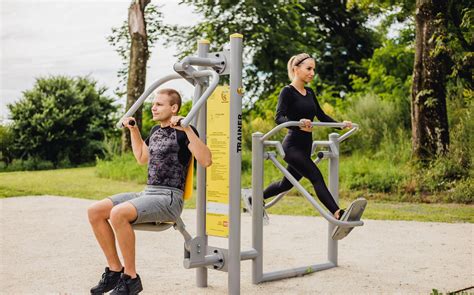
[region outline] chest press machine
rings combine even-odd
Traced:
[[[209,53],[209,41],[201,39],[198,43],[197,57],[189,56],[174,65],[175,74],[168,75],[152,83],[140,97],[117,123],[117,128],[123,128],[122,122],[126,118],[132,116],[145,101],[158,87],[171,80],[184,79],[194,86],[193,106],[188,114],[180,123],[184,128],[192,123],[197,129],[201,138],[205,143],[209,138],[207,134],[207,107],[206,102],[218,86],[220,75],[229,75],[229,101],[222,100],[228,104],[229,118],[228,134],[224,135],[228,145],[224,167],[228,172],[226,176],[227,185],[225,190],[218,193],[228,196],[227,204],[210,203],[206,196],[206,169],[198,165],[197,169],[196,208],[196,236],[192,237],[186,229],[183,220],[179,218],[173,222],[140,224],[132,226],[135,230],[162,231],[173,227],[183,235],[185,241],[184,246],[185,250],[183,263],[185,268],[196,268],[196,286],[207,287],[207,269],[213,269],[228,272],[228,294],[240,294],[240,261],[245,260],[252,260],[252,282],[256,284],[266,281],[301,275],[337,266],[337,242],[329,238],[328,256],[330,263],[296,269],[265,274],[262,272],[263,250],[262,213],[263,207],[257,204],[263,204],[263,157],[269,159],[288,177],[280,163],[275,158],[275,153],[263,151],[264,146],[275,146],[280,154],[284,154],[281,143],[266,140],[279,130],[288,126],[297,126],[297,122],[288,122],[278,126],[267,134],[255,133],[252,137],[252,182],[254,202],[252,222],[253,233],[252,246],[250,250],[241,251],[241,206],[240,201],[241,187],[242,111],[242,62],[243,36],[239,34],[231,34],[229,46],[220,52]],[[356,126],[338,139],[332,133],[329,142],[316,142],[312,145],[319,144],[330,147],[330,151],[321,153],[318,161],[325,157],[330,159],[330,192],[337,197],[338,183],[337,167],[338,163],[338,144],[357,130]],[[228,249],[208,245],[209,231],[206,231],[206,217],[210,212],[225,215],[224,227],[228,229]],[[345,228],[364,225],[362,221],[339,221],[335,219],[317,204],[306,190],[304,195],[312,204],[329,222],[329,230],[336,225]],[[271,207],[283,197],[284,192],[265,207]],[[298,190],[301,185],[294,179],[289,178]],[[213,156],[213,167],[220,164]],[[341,127],[334,122],[330,127]],[[313,123],[313,125],[323,125],[328,123]],[[189,194],[186,188],[185,195]]]

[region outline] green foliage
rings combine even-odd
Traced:
[[[132,153],[123,153],[125,154],[113,156],[110,161],[101,160],[97,160],[96,171],[96,175],[100,177],[124,181],[132,181],[143,184],[146,184],[147,178],[147,165],[139,165],[136,160]]]
[[[376,151],[383,139],[391,134],[396,133],[399,129],[404,127],[403,115],[405,115],[399,107],[393,102],[381,100],[377,95],[371,93],[362,96],[351,98],[349,107],[345,117],[359,124],[360,131],[355,138],[347,143],[347,148],[354,150]]]
[[[316,57],[318,65],[316,69],[325,83],[336,86],[340,89],[350,89],[349,74],[356,74],[358,67],[353,62],[358,63],[361,59],[369,57],[377,43],[374,33],[363,25],[367,19],[367,14],[356,8],[348,9],[342,1],[312,1],[205,1],[185,0],[181,2],[192,6],[204,16],[204,21],[192,27],[175,27],[169,34],[169,40],[176,43],[185,56],[195,51],[196,39],[203,37],[212,40],[212,44],[226,44],[231,33],[238,32],[243,34],[246,47],[245,55],[249,57],[244,78],[244,84],[248,94],[266,97],[282,84],[286,84],[288,80],[286,67],[289,56],[302,52],[306,52]],[[221,45],[217,45],[210,50],[217,50]]]
[[[1,166],[0,167],[0,171],[3,172],[15,171],[34,170],[47,170],[52,169],[54,168],[54,164],[52,162],[48,161],[42,160],[36,157],[31,157],[25,160],[18,159],[14,159],[9,165]],[[70,165],[69,163],[61,163],[60,167],[66,167]]]
[[[13,140],[14,139],[13,134],[10,127],[8,126],[4,126],[0,125],[0,161],[4,163],[3,164],[4,166],[8,166],[13,160],[14,156],[12,148]]]
[[[104,145],[104,138],[114,136],[114,120],[113,115],[116,110],[110,98],[104,95],[106,88],[97,88],[97,82],[87,77],[81,77],[71,78],[63,76],[53,76],[51,77],[37,79],[33,89],[25,91],[21,100],[9,106],[11,117],[14,122],[11,127],[15,157],[22,160],[41,161],[50,161],[56,168],[62,163],[76,165],[94,161],[96,157],[104,157],[106,152]]]
[[[459,203],[470,204],[474,204],[474,183],[472,180],[473,175],[471,175],[471,178],[458,182],[455,187],[453,192],[449,195],[448,194],[447,200],[448,202]]]
[[[394,107],[398,109],[396,114],[401,116],[397,120],[402,120],[402,126],[407,129],[410,127],[410,97],[414,59],[414,52],[412,47],[408,44],[399,43],[395,40],[387,40],[382,47],[376,49],[372,57],[361,62],[366,72],[365,76],[351,76],[355,93],[351,93],[350,96],[370,93],[374,93],[382,100],[395,103]]]

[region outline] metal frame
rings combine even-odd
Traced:
[[[275,152],[264,152],[265,146],[273,146],[280,155],[284,156],[284,151],[280,142],[267,140],[281,129],[292,126],[299,126],[299,122],[287,122],[277,126],[265,135],[259,132],[252,134],[252,190],[253,200],[252,229],[252,248],[241,252],[241,218],[240,214],[242,127],[242,35],[233,33],[230,37],[230,49],[222,52],[209,53],[209,43],[206,39],[198,42],[198,56],[185,58],[173,66],[177,74],[168,75],[154,82],[140,97],[117,123],[117,128],[123,128],[122,122],[127,117],[132,116],[154,90],[170,80],[182,78],[195,86],[192,110],[181,123],[182,126],[195,125],[203,141],[206,142],[206,101],[218,85],[220,75],[230,74],[230,97],[229,206],[229,236],[227,249],[209,246],[206,231],[206,169],[198,165],[197,170],[197,192],[196,209],[197,213],[196,234],[194,238],[186,231],[184,224],[180,217],[175,223],[148,224],[133,226],[138,230],[162,231],[172,226],[182,234],[185,240],[184,268],[196,268],[196,286],[207,287],[208,268],[228,272],[228,294],[240,294],[240,261],[245,260],[252,260],[252,282],[256,284],[261,282],[303,275],[337,266],[337,241],[332,240],[330,235],[335,225],[346,227],[363,226],[363,221],[345,222],[337,220],[323,209],[303,187],[288,172],[277,160]],[[263,273],[263,182],[263,158],[271,160],[324,218],[329,221],[328,244],[328,262],[286,270]],[[329,141],[314,141],[312,152],[317,145],[328,147],[329,151],[319,153],[315,163],[324,158],[329,158],[329,190],[338,203],[338,182],[339,144],[358,130],[357,124],[353,124],[354,128],[341,136],[335,133],[329,135]],[[313,122],[312,126],[333,127],[344,127],[342,123],[329,123]],[[266,208],[273,206],[287,193],[285,192],[276,197]]]
[[[331,268],[337,266],[338,243],[330,237],[335,226],[348,227],[363,226],[363,221],[341,221],[336,219],[318,204],[311,195],[303,187],[276,158],[276,152],[265,152],[265,147],[271,146],[275,147],[277,152],[284,158],[284,152],[281,143],[277,141],[269,141],[268,139],[285,127],[300,126],[300,122],[292,121],[278,125],[266,134],[258,132],[252,134],[252,204],[252,245],[258,254],[253,260],[252,267],[252,282],[256,284],[267,281],[283,279],[307,274]],[[303,195],[311,204],[328,222],[328,262],[301,267],[265,273],[263,271],[263,176],[263,159],[269,159]],[[328,147],[328,152],[320,152],[315,162],[319,162],[323,158],[329,158],[329,189],[337,204],[338,202],[338,178],[339,156],[339,144],[353,134],[358,130],[358,125],[353,123],[353,128],[340,137],[338,133],[330,133],[328,141],[314,141],[312,151],[313,153],[316,145]],[[328,127],[345,127],[344,123],[335,123],[313,122],[311,126]],[[280,194],[271,202],[264,207],[268,208],[276,204],[287,192]]]
[[[240,261],[252,259],[257,256],[257,252],[253,249],[241,252],[240,247],[241,228],[240,221],[240,205],[242,118],[242,67],[243,35],[233,33],[230,37],[230,49],[222,52],[209,53],[209,41],[201,39],[198,43],[197,57],[187,57],[175,64],[173,68],[178,73],[168,75],[154,82],[140,97],[117,123],[117,128],[123,128],[122,120],[133,115],[153,91],[168,81],[183,78],[195,87],[194,91],[193,106],[187,116],[182,120],[181,125],[185,127],[191,124],[195,125],[202,139],[206,144],[206,115],[207,111],[206,102],[219,83],[219,75],[230,75],[230,107],[229,196],[229,228],[228,249],[217,248],[208,245],[208,237],[206,233],[206,169],[198,165],[197,170],[197,193],[196,208],[197,212],[196,237],[192,237],[186,230],[181,217],[174,223],[155,223],[135,225],[135,230],[162,231],[172,226],[182,234],[185,240],[184,268],[196,268],[196,286],[201,287],[207,287],[207,269],[209,268],[228,272],[228,289],[230,294],[240,294]]]

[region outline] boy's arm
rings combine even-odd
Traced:
[[[197,136],[192,128],[188,126],[189,127],[183,128],[189,141],[188,147],[191,152],[194,156],[199,164],[204,167],[209,167],[212,163],[212,157],[211,152],[207,145],[203,143],[199,137]]]
[[[204,167],[209,167],[212,163],[212,157],[210,149],[201,140],[190,126],[184,128],[179,125],[179,121],[184,117],[178,116],[173,116],[171,119],[171,127],[175,128],[175,129],[184,131],[189,141],[188,147],[191,152],[194,156],[199,164]]]
[[[138,163],[142,165],[148,163],[149,154],[148,147],[145,143],[142,138],[139,130],[135,122],[132,127],[132,125],[128,124],[132,121],[136,121],[131,117],[126,119],[125,119],[123,123],[125,127],[127,127],[130,131],[131,141],[133,153]]]

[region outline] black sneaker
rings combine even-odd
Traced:
[[[118,283],[111,293],[111,295],[133,295],[137,294],[143,290],[143,289],[139,275],[137,273],[137,277],[133,279],[128,275],[124,273],[123,273]]]
[[[122,270],[118,272],[112,271],[107,267],[106,267],[101,279],[97,285],[91,288],[90,292],[92,293],[90,294],[97,295],[102,294],[108,292],[113,289],[114,289],[117,284],[118,283],[122,273],[123,273],[124,269],[122,267]]]
[[[346,211],[342,209],[340,209],[339,214],[339,216],[338,220],[341,220],[343,217]]]

